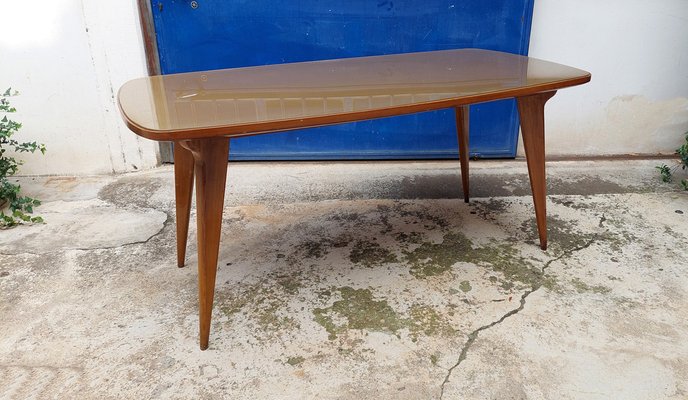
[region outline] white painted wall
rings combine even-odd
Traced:
[[[592,72],[592,83],[579,87],[561,90],[546,106],[547,152],[551,156],[672,153],[683,140],[683,133],[688,131],[688,0],[535,0],[535,6],[530,51],[531,56],[577,67]]]
[[[13,102],[20,111],[14,117],[25,124],[20,137],[46,143],[49,152],[44,156],[21,156],[28,161],[21,172],[25,174],[84,174],[122,172],[154,167],[159,159],[157,144],[131,134],[121,122],[115,100],[116,91],[124,81],[147,74],[135,0],[102,1],[94,0],[61,0],[7,1],[1,3],[3,21],[0,25],[0,89],[11,86],[22,92]],[[547,151],[550,156],[673,153],[688,127],[688,0],[536,0],[531,43],[531,56],[572,65],[593,72],[591,84],[561,91],[547,105]]]
[[[0,24],[0,91],[11,85],[22,94],[12,100],[18,112],[12,117],[24,124],[16,139],[36,140],[47,145],[47,155],[20,155],[27,162],[21,169],[20,174],[89,174],[121,172],[150,168],[158,164],[158,151],[155,143],[137,137],[124,126],[120,119],[115,100],[118,87],[127,80],[147,74],[135,0],[102,1],[94,0],[40,0],[36,1],[1,1],[2,20]]]

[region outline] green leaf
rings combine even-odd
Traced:
[[[661,178],[663,182],[667,183],[671,181],[672,175],[670,167],[665,164],[660,166],[656,166],[655,168],[659,170]]]
[[[0,212],[0,226],[9,227],[15,226],[17,224],[16,220],[12,217],[4,214],[4,212]]]
[[[18,218],[23,221],[26,222],[30,222],[30,217],[25,214],[20,210],[15,210],[12,214],[13,217]]]

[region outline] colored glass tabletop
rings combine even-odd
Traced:
[[[219,136],[241,136],[426,111],[527,95],[583,84],[591,80],[588,72],[563,65],[513,54],[477,49],[460,49],[262,66],[155,76],[132,80],[124,84],[118,94],[119,107],[128,127],[137,134],[155,140],[180,140]]]

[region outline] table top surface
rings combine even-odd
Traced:
[[[583,84],[590,80],[590,74],[583,70],[532,58],[500,52],[472,49],[461,49],[250,67],[147,77],[129,81],[122,86],[118,95],[119,107],[127,126],[137,134],[155,140],[179,140],[221,136],[234,137],[419,112],[527,95]]]

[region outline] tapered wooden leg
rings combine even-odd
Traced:
[[[467,204],[469,201],[469,105],[455,107],[456,121],[459,150],[459,154],[461,170],[462,186],[464,196],[464,200]]]
[[[229,139],[224,138],[194,140],[182,143],[192,152],[195,162],[196,194],[198,248],[200,349],[204,351],[208,347],[214,292],[222,219],[229,147]]]
[[[185,257],[192,197],[194,169],[194,161],[192,153],[179,143],[175,143],[174,148],[174,165],[175,187],[176,215],[177,251],[177,264],[179,268],[183,267],[185,263]]]
[[[547,249],[546,202],[545,150],[544,105],[557,91],[551,91],[517,98],[522,134],[534,203],[540,246],[543,250]]]

